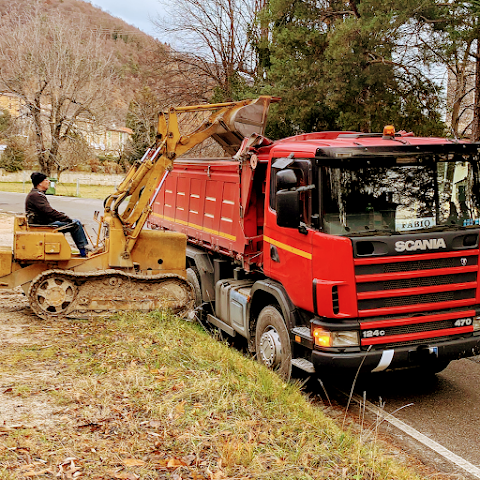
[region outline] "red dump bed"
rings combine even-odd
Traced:
[[[169,174],[165,183],[154,201],[153,210],[148,223],[153,228],[163,228],[185,233],[189,238],[190,243],[198,244],[238,259],[243,259],[245,268],[250,264],[262,264],[263,201],[264,168],[259,168],[263,173],[256,173],[248,166],[241,168],[241,162],[228,159],[210,160],[179,160],[175,162],[173,171]]]

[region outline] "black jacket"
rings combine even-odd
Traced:
[[[46,225],[55,221],[69,222],[73,221],[67,215],[52,208],[50,205],[45,193],[35,188],[33,188],[26,197],[25,206],[27,219],[29,224],[35,224]]]

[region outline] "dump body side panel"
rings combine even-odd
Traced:
[[[241,165],[241,161],[227,160],[186,160],[177,162],[152,205],[153,211],[149,218],[149,225],[154,228],[163,228],[184,233],[188,236],[189,242],[244,261],[246,269],[252,263],[257,264],[261,261],[261,236],[263,225],[263,194],[252,192],[253,174],[249,166]],[[242,200],[242,196],[248,196],[248,205]],[[262,208],[257,208],[258,201],[262,202]]]

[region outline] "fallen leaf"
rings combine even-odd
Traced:
[[[42,469],[44,470],[34,471],[24,472],[23,475],[27,477],[31,477],[38,476],[42,475],[46,473],[54,473],[49,469]]]
[[[182,461],[184,461],[188,466],[192,465],[196,458],[196,456],[192,454],[193,455],[189,455],[182,457]]]
[[[167,468],[177,468],[181,466],[187,466],[187,464],[181,460],[176,458],[173,458],[169,459],[167,464]]]
[[[26,470],[30,469],[30,470],[35,468],[36,466],[41,465],[45,465],[41,462],[34,462],[27,465],[24,465],[19,467],[19,470]]]
[[[79,460],[75,457],[68,457],[61,463],[64,465],[68,463],[75,462],[73,461]]]
[[[90,423],[86,424],[77,426],[78,429],[84,428],[88,428],[91,432],[95,431],[101,428],[102,426],[102,425],[95,423]]]
[[[132,473],[124,472],[120,473],[115,473],[111,474],[112,478],[120,480],[138,480],[140,477]]]
[[[122,461],[123,464],[127,466],[141,466],[146,465],[144,464],[147,463],[142,460],[134,458],[127,458]]]
[[[206,471],[208,474],[210,478],[210,480],[218,480],[222,479],[227,478],[224,473],[219,467],[216,472],[213,472],[207,467]]]

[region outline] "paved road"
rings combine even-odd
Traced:
[[[428,436],[434,439],[445,447],[464,458],[474,465],[480,465],[480,449],[478,445],[480,430],[480,364],[469,359],[463,359],[451,363],[447,369],[440,373],[429,378],[418,377],[413,381],[406,375],[393,377],[381,384],[372,385],[371,392],[372,400],[378,400],[379,395],[386,403],[386,410],[392,411],[410,403],[414,404],[399,411],[394,415]]]
[[[48,198],[52,207],[65,213],[72,218],[79,219],[84,225],[88,235],[94,242],[97,237],[98,229],[98,223],[94,221],[93,217],[95,211],[100,211],[100,214],[103,213],[103,200],[97,199],[90,199],[71,197],[55,196],[49,195]],[[25,211],[24,205],[26,194],[20,193],[0,192],[0,211],[23,214]]]
[[[474,469],[480,469],[480,449],[478,445],[480,434],[480,357],[473,358],[454,361],[443,371],[436,375],[416,375],[411,372],[382,373],[358,380],[355,392],[360,396],[366,395],[366,400],[376,405],[384,403],[383,410],[394,415],[406,424],[474,466],[470,472],[457,466],[433,450],[422,445],[405,433],[389,425],[386,431],[394,441],[432,467],[459,479],[480,479],[480,471]],[[345,384],[336,383],[329,388],[339,388],[348,394],[350,387]],[[346,401],[333,393],[334,397],[344,405]],[[355,412],[357,407],[350,407]]]

